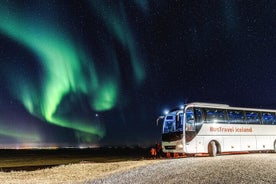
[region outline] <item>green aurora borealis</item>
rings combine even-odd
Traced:
[[[77,100],[79,96],[85,96],[89,101],[90,107],[95,113],[112,109],[116,105],[120,89],[120,82],[118,65],[115,57],[110,56],[113,64],[108,68],[108,72],[102,71],[97,69],[95,62],[100,62],[90,54],[91,52],[81,44],[84,40],[75,39],[74,35],[65,26],[61,26],[63,20],[59,19],[58,6],[45,12],[42,5],[38,8],[32,7],[20,9],[11,3],[2,3],[0,10],[0,30],[2,34],[21,44],[37,57],[37,62],[40,70],[39,82],[34,82],[22,74],[19,78],[10,73],[6,75],[10,85],[9,89],[16,99],[22,103],[29,113],[38,118],[54,125],[71,129],[76,130],[76,137],[83,136],[85,140],[93,141],[94,136],[101,138],[105,135],[105,127],[94,119],[90,119],[80,116],[66,116],[66,113],[72,113],[69,107],[62,107],[64,99],[69,95]],[[120,15],[118,11],[114,9],[109,9],[109,15],[101,12],[108,4],[97,3],[94,7],[94,1],[91,1],[91,11],[97,11],[100,17],[104,21],[108,31],[128,50],[135,77],[138,83],[144,79],[145,74],[142,67],[140,66],[141,62],[133,36],[127,23],[122,24],[120,20]],[[13,134],[5,133],[5,135],[13,136]],[[65,104],[70,107],[70,102]],[[41,11],[38,17],[36,13]],[[111,50],[110,53],[115,52]]]

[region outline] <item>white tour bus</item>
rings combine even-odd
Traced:
[[[250,108],[230,107],[230,105],[206,103],[191,103],[186,105],[184,109],[173,110],[164,117],[162,133],[162,150],[166,153],[181,153],[185,154],[208,153],[212,156],[225,152],[257,151],[260,150],[272,150],[276,153],[276,110]]]

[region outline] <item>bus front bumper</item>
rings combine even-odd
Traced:
[[[165,153],[183,153],[185,152],[184,147],[184,145],[182,141],[174,141],[172,142],[162,142],[162,151]]]

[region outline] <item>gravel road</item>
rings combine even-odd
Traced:
[[[141,167],[127,171],[110,175],[104,178],[93,180],[85,183],[98,184],[129,184],[160,183],[172,184],[185,183],[200,183],[204,184],[225,183],[246,183],[250,184],[255,183],[276,183],[276,153],[265,153],[263,154],[252,154],[232,155],[228,155],[213,157],[195,157],[165,160],[158,163]]]

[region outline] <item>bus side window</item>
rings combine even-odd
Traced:
[[[275,114],[270,112],[263,112],[262,115],[262,120],[263,124],[268,125],[275,125],[276,124],[275,120],[276,122]]]
[[[244,118],[245,120],[244,115],[243,111],[233,110],[228,110],[228,116],[230,125],[231,124],[243,124],[245,123]]]
[[[259,113],[258,112],[246,111],[246,116],[247,124],[261,124],[259,116]]]
[[[195,112],[194,110],[195,114],[195,125],[196,133],[197,131],[198,133],[201,128],[204,121],[203,113],[202,109],[198,108],[195,108]]]
[[[228,121],[226,121],[225,114],[225,110],[221,109],[217,109],[209,108],[210,109],[206,109],[206,122],[209,123],[228,123]]]

